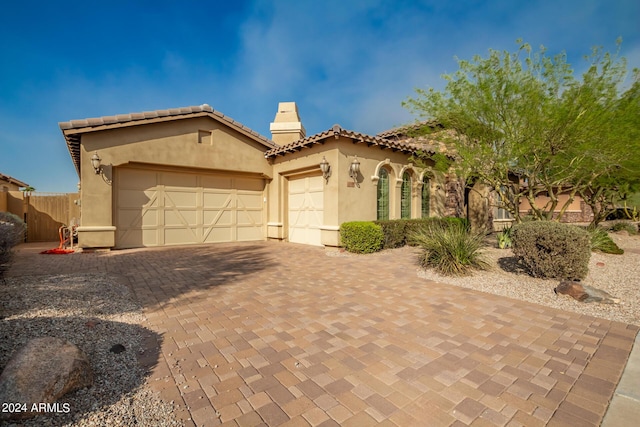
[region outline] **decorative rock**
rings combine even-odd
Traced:
[[[112,346],[109,351],[113,353],[118,354],[123,352],[127,349],[121,344],[116,344]]]
[[[9,402],[21,404],[21,408],[16,408],[16,411],[0,413],[0,420],[30,418],[38,414],[37,408],[34,413],[31,410],[41,404],[52,403],[68,393],[92,385],[93,381],[93,376],[88,359],[80,349],[73,344],[63,339],[51,337],[44,337],[31,340],[14,354],[0,376],[0,402]]]
[[[598,302],[608,304],[614,304],[619,303],[620,300],[604,291],[590,286],[581,284],[579,281],[563,281],[553,290],[557,294],[562,294],[570,296],[575,299],[582,302]]]

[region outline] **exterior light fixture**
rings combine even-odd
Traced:
[[[109,165],[107,168],[107,173],[109,176],[105,175],[105,167],[101,163],[101,159],[96,150],[90,159],[93,168],[95,172],[95,174],[100,175],[107,184],[111,185],[112,182],[110,176],[111,169]]]
[[[330,165],[326,159],[324,155],[323,158],[320,164],[319,165],[323,175],[323,177],[326,181],[328,184],[328,180],[331,175],[331,169]]]
[[[349,170],[349,175],[353,180],[357,188],[358,187],[359,189],[359,184],[357,181],[357,177],[360,170],[360,163],[357,158],[357,156],[354,156],[354,160],[351,162]]]
[[[92,167],[94,168],[95,174],[99,174],[102,172],[101,159],[96,151],[92,156],[90,160],[91,160]]]

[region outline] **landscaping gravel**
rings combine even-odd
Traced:
[[[593,252],[590,259],[588,276],[581,283],[607,292],[621,301],[617,304],[606,304],[594,302],[586,303],[577,301],[569,296],[555,294],[553,289],[559,284],[558,280],[532,278],[520,268],[511,250],[491,247],[485,249],[484,254],[492,267],[491,271],[475,272],[472,276],[460,277],[443,277],[432,270],[418,269],[418,275],[426,279],[508,297],[559,309],[610,320],[633,324],[640,326],[640,235],[630,236],[623,232],[610,234],[611,238],[626,252],[621,255],[616,255]]]
[[[25,276],[17,278],[7,278],[0,286],[0,366],[5,366],[13,353],[30,339],[43,336],[53,336],[66,339],[80,348],[89,358],[94,375],[94,386],[64,396],[58,403],[68,403],[69,411],[38,416],[18,424],[25,426],[180,426],[172,414],[173,406],[161,401],[157,395],[144,387],[145,375],[137,360],[137,354],[142,351],[142,336],[154,333],[141,327],[144,319],[141,308],[128,288],[101,274],[66,274],[53,276]],[[116,353],[109,350],[118,343],[124,347],[124,351]],[[1,425],[12,425],[6,421]]]

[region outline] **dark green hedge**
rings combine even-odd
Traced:
[[[357,253],[372,253],[378,251],[383,248],[384,235],[381,226],[368,221],[355,221],[353,222],[345,222],[340,227],[340,235],[341,243],[347,251]]]
[[[449,224],[460,224],[464,225],[465,229],[469,231],[469,223],[466,218],[446,217],[441,218],[437,217],[431,217],[422,219],[403,219],[380,221],[374,221],[374,223],[381,226],[384,236],[383,248],[386,249],[401,247],[408,244],[412,246],[418,245],[408,236],[416,235],[417,233],[433,224],[440,224],[445,226]]]

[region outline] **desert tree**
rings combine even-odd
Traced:
[[[516,52],[490,50],[487,57],[476,56],[471,60],[458,60],[459,71],[442,76],[447,81],[444,90],[420,89],[402,104],[423,119],[438,123],[447,131],[439,134],[457,158],[450,166],[469,182],[479,180],[493,188],[498,194],[499,206],[509,211],[517,222],[521,220],[520,203],[525,198],[531,207],[530,214],[539,219],[560,219],[579,194],[594,209],[598,220],[611,205],[605,198],[620,198],[637,186],[640,151],[638,135],[639,117],[639,94],[638,71],[634,71],[629,89],[624,88],[628,75],[626,60],[619,56],[620,42],[614,55],[595,47],[586,58],[588,64],[581,78],[576,78],[564,52],[550,57],[544,47],[534,52],[530,45],[519,40]],[[432,126],[423,128],[426,133],[434,130]]]

